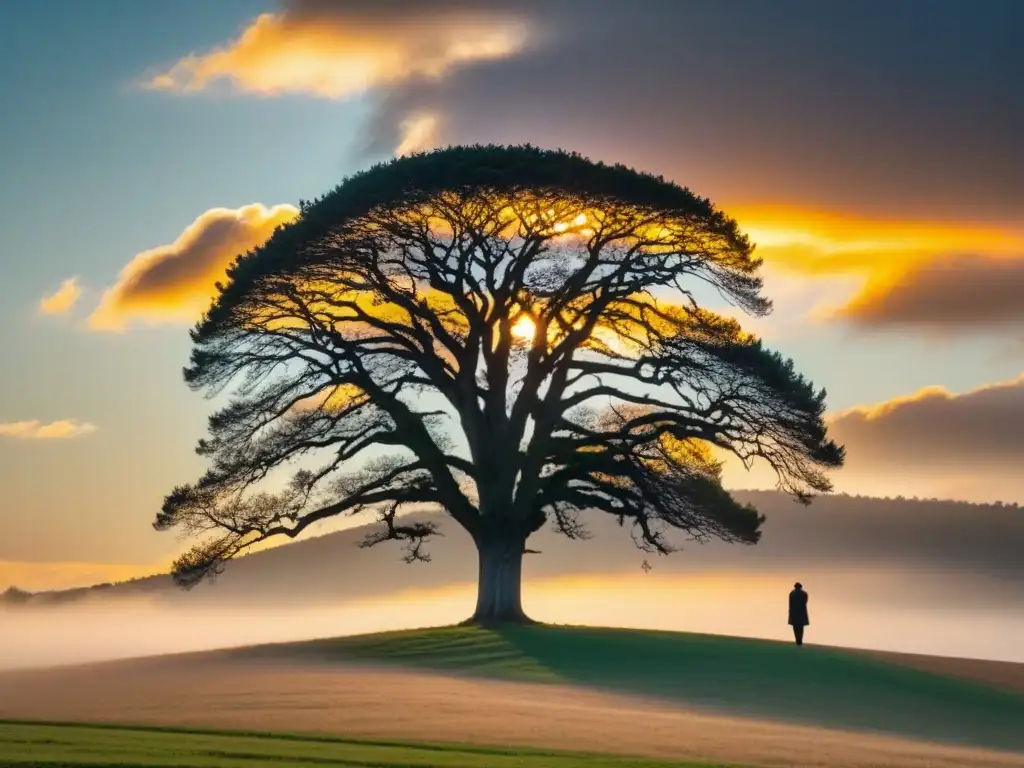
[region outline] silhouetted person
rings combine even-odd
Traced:
[[[789,619],[788,623],[793,627],[794,634],[797,645],[802,645],[805,626],[809,625],[808,605],[808,594],[803,589],[801,583],[797,582],[794,586],[794,588],[789,594]]]

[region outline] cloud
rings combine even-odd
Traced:
[[[869,477],[873,474],[918,474],[950,479],[959,476],[1017,478],[1024,463],[1024,379],[1023,375],[1015,379],[988,385],[962,393],[951,392],[943,387],[928,387],[912,394],[845,411],[829,418],[829,434],[847,446],[848,466],[842,472]],[[1011,484],[1019,498],[1019,480]]]
[[[296,219],[298,208],[285,204],[268,207],[256,203],[236,209],[214,208],[206,211],[193,221],[173,243],[139,253],[122,270],[116,283],[106,291],[95,311],[89,317],[88,324],[91,329],[103,331],[121,330],[134,322],[157,323],[193,323],[199,318],[216,292],[215,283],[224,278],[226,269],[236,257],[264,243],[277,227]]]
[[[465,3],[447,3],[435,8],[384,2],[360,9],[335,3],[302,2],[289,4],[281,13],[261,13],[234,40],[212,51],[185,56],[169,68],[148,78],[148,88],[189,93],[204,90],[219,81],[227,81],[239,92],[263,96],[303,94],[340,100],[411,78],[437,79],[467,62],[495,60],[516,54],[526,46],[530,33],[524,20],[512,10],[491,10]]]
[[[892,4],[868,18],[851,7],[797,0],[752,4],[739,0],[681,3],[674,0],[562,0],[492,0],[486,4],[467,0],[284,0],[278,11],[254,18],[237,37],[214,50],[191,54],[150,78],[149,87],[192,92],[228,82],[238,92],[266,96],[298,93],[339,99],[368,91],[376,110],[364,137],[372,151],[389,154],[406,144],[410,121],[427,113],[436,121],[429,145],[494,141],[559,146],[663,174],[728,206],[771,199],[898,220],[959,221],[1015,222],[1024,203],[1024,144],[1024,104],[1014,72],[1024,69],[1024,52],[1011,32],[1024,23],[1024,6],[993,2],[965,16],[959,0],[935,0],[923,17],[913,4]],[[830,252],[830,264],[858,261],[850,249]],[[982,252],[959,240],[934,252]],[[846,238],[870,246],[875,233],[848,230]],[[813,248],[804,233],[786,246],[791,253]],[[876,261],[901,248],[869,248]]]
[[[766,293],[779,304],[779,311],[760,321],[739,313],[738,318],[752,331],[775,337],[814,330],[806,321],[808,317],[826,321],[847,320],[863,327],[894,324],[936,328],[1008,326],[1024,315],[1015,287],[1024,280],[1024,261],[1013,257],[1024,250],[1024,232],[991,226],[918,221],[884,220],[778,205],[748,205],[728,208],[757,245],[758,252],[765,260]],[[208,305],[216,284],[235,257],[264,242],[278,225],[290,222],[299,212],[287,203],[269,208],[257,203],[236,209],[213,208],[200,215],[173,243],[138,254],[122,271],[118,282],[106,292],[87,322],[94,331],[122,330],[135,320],[150,323],[193,323]],[[425,113],[407,118],[395,154],[402,155],[435,146],[441,123],[437,114]],[[948,258],[934,255],[950,245],[971,245],[983,250],[983,256]],[[729,307],[715,307],[730,316]]]
[[[1009,259],[984,256],[950,255],[915,264],[891,277],[886,276],[870,281],[851,301],[829,313],[835,318],[845,320],[857,327],[877,329],[892,327],[958,332],[963,331],[1020,330],[1024,321],[1024,299],[1021,294],[1024,283],[1024,258]]]
[[[794,292],[817,297],[799,308],[801,323],[809,319],[828,322],[844,321],[860,329],[896,327],[938,331],[1012,331],[1024,317],[1024,303],[1019,301],[1016,286],[1024,285],[1024,231],[1018,227],[858,216],[792,206],[744,205],[728,208],[757,246],[757,252],[764,260],[769,293],[790,314],[793,306],[771,290],[774,285],[791,285]],[[973,255],[950,255],[950,249]]]
[[[741,204],[729,206],[728,211],[757,245],[759,254],[773,267],[788,273],[828,277],[845,275],[865,277],[881,273],[900,274],[910,268],[926,264],[954,250],[981,254],[987,257],[1010,258],[1024,252],[1024,229],[1017,226],[935,221],[920,219],[857,215],[804,206],[769,204]]]
[[[830,308],[848,303],[870,282],[872,290],[927,270],[927,264],[951,252],[1006,258],[1024,253],[1019,211],[1024,207],[1024,143],[1024,102],[1013,72],[1024,69],[1024,50],[1010,31],[1024,23],[1024,6],[993,3],[965,16],[958,0],[935,0],[924,17],[911,5],[892,4],[867,18],[852,7],[792,0],[758,4],[732,0],[681,3],[676,0],[561,0],[492,0],[486,4],[466,0],[283,0],[278,10],[252,20],[237,37],[215,50],[188,56],[150,80],[151,87],[192,92],[226,82],[239,92],[263,96],[299,94],[338,99],[366,92],[374,109],[361,149],[389,156],[447,144],[490,142],[558,146],[661,174],[714,199],[750,233],[769,269],[820,285],[841,277],[845,292],[828,288]]]
[[[95,425],[75,419],[65,419],[45,423],[38,420],[26,420],[14,422],[0,423],[0,438],[4,437],[18,439],[38,440],[49,439],[71,439],[93,432],[97,429]]]
[[[401,139],[395,150],[395,156],[401,156],[435,147],[438,130],[438,120],[436,115],[430,114],[413,115],[403,121]]]
[[[38,307],[40,313],[46,315],[56,315],[68,313],[77,302],[82,294],[82,290],[77,281],[77,277],[72,277],[63,281],[56,291],[40,300]]]
[[[959,499],[983,504],[998,501],[1024,503],[1024,488],[1019,481],[1020,469],[1024,464],[1024,373],[1019,377],[957,393],[940,386],[926,387],[909,394],[828,414],[826,418],[830,437],[846,447],[847,459],[843,468],[829,473],[837,492],[877,496]],[[726,453],[719,454],[725,463],[724,482],[729,489],[769,489],[775,486],[775,475],[764,462],[757,461],[749,472]]]
[[[1024,22],[1024,6],[995,2],[966,15],[957,0],[935,0],[923,16],[915,4],[891,4],[868,18],[852,6],[791,0],[769,3],[717,0],[711,2],[580,0],[546,3],[535,0],[491,0],[487,8],[514,10],[553,40],[524,55],[474,62],[438,79],[412,77],[385,85],[367,139],[380,152],[396,147],[406,118],[428,110],[444,120],[439,143],[524,142],[575,149],[590,156],[659,172],[723,203],[771,200],[897,217],[958,221],[1014,222],[1024,202],[1024,147],[1016,137],[1024,130],[1024,104],[1014,72],[1024,68],[1024,50],[1010,31]],[[423,16],[452,5],[446,0],[421,0],[416,3],[385,2],[377,15],[400,19],[413,7]]]

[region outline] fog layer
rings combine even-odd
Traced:
[[[592,540],[579,542],[542,532],[529,545],[541,553],[525,557],[524,607],[540,621],[717,633],[787,640],[786,596],[794,581],[800,580],[810,592],[810,643],[1024,662],[1024,565],[1018,551],[1024,536],[1024,510],[956,504],[843,498],[820,499],[805,509],[776,494],[747,494],[769,515],[762,542],[755,547],[692,544],[666,558],[640,552],[612,519],[591,520]],[[182,593],[165,576],[89,590],[35,595],[29,601],[0,608],[0,669],[21,668],[450,624],[472,613],[476,562],[471,540],[450,524],[443,537],[431,543],[432,563],[403,564],[395,548],[360,549],[354,545],[366,531],[344,531],[255,554],[229,566],[218,581]]]

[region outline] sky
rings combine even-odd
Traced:
[[[848,466],[833,476],[837,490],[853,493],[1024,502],[1024,300],[1024,92],[1023,5],[1013,0],[903,0],[887,3],[732,0],[405,0],[235,0],[140,3],[129,0],[8,0],[0,7],[0,320],[3,375],[0,379],[0,570],[8,581],[61,584],[143,572],[164,565],[186,545],[150,526],[166,492],[204,471],[193,450],[213,406],[181,380],[190,345],[187,330],[204,308],[227,263],[294,216],[299,200],[315,198],[361,168],[405,152],[461,143],[533,143],[657,173],[716,201],[757,242],[774,314],[747,324],[827,392],[832,434],[848,448]],[[732,487],[764,486],[766,478],[729,468]]]

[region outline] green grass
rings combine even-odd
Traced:
[[[214,768],[218,767],[271,768],[334,766],[357,766],[361,768],[669,768],[696,768],[696,764],[541,751],[377,741],[291,735],[250,734],[184,729],[129,727],[73,724],[45,724],[0,722],[0,764],[14,768],[56,768],[60,767],[121,768],[128,766],[160,766],[164,768]]]
[[[400,632],[269,646],[247,650],[247,654],[301,656],[326,663],[369,662],[511,680],[585,685],[726,710],[735,713],[801,723],[884,732],[937,741],[1024,751],[1024,696],[833,649],[756,640],[663,632],[542,626],[487,630],[463,627]]]

